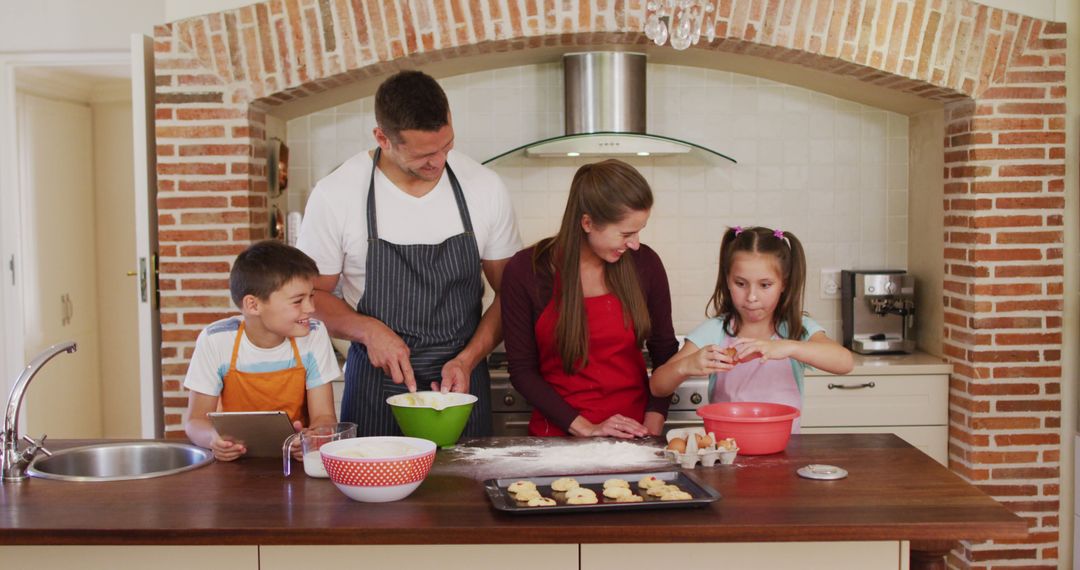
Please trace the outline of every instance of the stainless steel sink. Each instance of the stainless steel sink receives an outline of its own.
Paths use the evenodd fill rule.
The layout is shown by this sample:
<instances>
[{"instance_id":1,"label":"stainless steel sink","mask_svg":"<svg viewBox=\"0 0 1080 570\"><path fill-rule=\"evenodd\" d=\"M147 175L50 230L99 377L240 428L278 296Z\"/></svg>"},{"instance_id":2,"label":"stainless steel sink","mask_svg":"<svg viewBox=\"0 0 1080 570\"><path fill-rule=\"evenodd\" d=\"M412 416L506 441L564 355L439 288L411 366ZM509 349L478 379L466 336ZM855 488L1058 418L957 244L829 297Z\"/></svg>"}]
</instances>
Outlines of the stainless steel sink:
<instances>
[{"instance_id":1,"label":"stainless steel sink","mask_svg":"<svg viewBox=\"0 0 1080 570\"><path fill-rule=\"evenodd\" d=\"M213 461L212 451L188 444L156 441L137 442L111 443L79 447L54 452L51 457L40 456L31 463L27 471L31 476L48 479L68 481L117 481L161 477L195 469Z\"/></svg>"}]
</instances>

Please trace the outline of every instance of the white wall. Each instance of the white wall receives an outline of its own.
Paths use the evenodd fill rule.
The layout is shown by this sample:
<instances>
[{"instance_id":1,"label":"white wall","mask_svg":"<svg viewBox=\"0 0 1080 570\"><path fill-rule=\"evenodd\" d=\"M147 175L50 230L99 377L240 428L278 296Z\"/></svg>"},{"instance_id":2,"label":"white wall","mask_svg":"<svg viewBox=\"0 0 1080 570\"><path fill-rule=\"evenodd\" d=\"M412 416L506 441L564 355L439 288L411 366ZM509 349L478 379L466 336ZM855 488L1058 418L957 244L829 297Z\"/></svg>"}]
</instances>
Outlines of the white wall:
<instances>
[{"instance_id":1,"label":"white wall","mask_svg":"<svg viewBox=\"0 0 1080 570\"><path fill-rule=\"evenodd\" d=\"M715 284L720 236L728 225L767 225L795 233L807 249L809 268L805 307L836 339L840 331L839 301L819 298L820 268L907 268L908 117L799 88L743 75L685 67L649 64L648 123L651 132L689 140L734 157L740 164L714 167L678 158L640 158L629 161L642 171L658 197L643 239L664 258L673 292L673 317L678 334L687 332L704 319L704 308ZM536 139L562 134L563 124L561 65L557 63L506 68L442 79L454 113L456 148L480 161ZM311 186L346 158L374 145L372 101L370 97L289 121L290 172L289 209L301 210ZM520 165L496 166L510 190L526 244L556 232L574 170L586 159L531 159Z\"/></svg>"},{"instance_id":2,"label":"white wall","mask_svg":"<svg viewBox=\"0 0 1080 570\"><path fill-rule=\"evenodd\" d=\"M128 50L130 33L137 32L152 36L153 26L166 21L165 0L0 0L0 52L47 52Z\"/></svg>"}]
</instances>

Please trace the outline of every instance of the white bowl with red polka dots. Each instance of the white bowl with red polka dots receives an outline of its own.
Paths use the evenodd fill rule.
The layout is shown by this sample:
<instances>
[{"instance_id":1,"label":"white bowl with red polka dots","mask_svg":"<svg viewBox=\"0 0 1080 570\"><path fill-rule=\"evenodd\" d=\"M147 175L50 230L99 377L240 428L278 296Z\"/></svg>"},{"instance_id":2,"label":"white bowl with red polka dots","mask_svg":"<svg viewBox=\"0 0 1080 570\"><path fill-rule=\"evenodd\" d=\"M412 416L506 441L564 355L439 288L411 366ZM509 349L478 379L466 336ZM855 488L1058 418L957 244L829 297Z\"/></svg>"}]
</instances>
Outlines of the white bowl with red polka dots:
<instances>
[{"instance_id":1,"label":"white bowl with red polka dots","mask_svg":"<svg viewBox=\"0 0 1080 570\"><path fill-rule=\"evenodd\" d=\"M351 438L328 443L319 448L324 466L331 480L345 495L354 500L365 502L387 502L403 499L419 487L430 471L436 452L436 443L425 439L391 436Z\"/></svg>"}]
</instances>

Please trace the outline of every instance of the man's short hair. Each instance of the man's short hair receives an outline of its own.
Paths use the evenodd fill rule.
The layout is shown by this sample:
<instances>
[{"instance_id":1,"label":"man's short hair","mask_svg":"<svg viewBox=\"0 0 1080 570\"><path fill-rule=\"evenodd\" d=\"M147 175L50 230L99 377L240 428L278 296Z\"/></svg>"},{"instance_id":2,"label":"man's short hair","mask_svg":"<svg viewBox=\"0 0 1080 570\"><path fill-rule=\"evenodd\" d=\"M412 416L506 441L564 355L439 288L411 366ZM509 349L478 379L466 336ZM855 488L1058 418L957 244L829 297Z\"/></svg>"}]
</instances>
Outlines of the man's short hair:
<instances>
[{"instance_id":1,"label":"man's short hair","mask_svg":"<svg viewBox=\"0 0 1080 570\"><path fill-rule=\"evenodd\" d=\"M374 106L376 122L380 129L395 142L400 142L400 132L406 130L437 131L449 123L449 104L445 93L439 84L430 76L420 71L406 70L397 73L384 81L377 89Z\"/></svg>"},{"instance_id":2,"label":"man's short hair","mask_svg":"<svg viewBox=\"0 0 1080 570\"><path fill-rule=\"evenodd\" d=\"M244 296L253 295L261 300L266 300L276 291L294 278L305 278L312 279L318 276L318 268L314 260L299 249L274 240L266 240L255 243L239 254L233 264L230 274L230 291L232 299L237 307L242 307Z\"/></svg>"}]
</instances>

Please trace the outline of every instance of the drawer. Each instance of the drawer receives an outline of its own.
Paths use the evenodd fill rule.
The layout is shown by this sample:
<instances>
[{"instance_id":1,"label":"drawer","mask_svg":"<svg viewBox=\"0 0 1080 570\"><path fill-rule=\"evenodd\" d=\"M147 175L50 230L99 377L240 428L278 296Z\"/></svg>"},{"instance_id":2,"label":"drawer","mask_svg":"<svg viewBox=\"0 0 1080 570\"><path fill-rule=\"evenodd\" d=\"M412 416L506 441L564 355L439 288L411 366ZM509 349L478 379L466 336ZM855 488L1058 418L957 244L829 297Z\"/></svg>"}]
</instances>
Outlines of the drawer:
<instances>
[{"instance_id":1,"label":"drawer","mask_svg":"<svg viewBox=\"0 0 1080 570\"><path fill-rule=\"evenodd\" d=\"M802 417L802 427L886 426L907 425L948 425L948 374L934 375L844 376L809 376L805 378Z\"/></svg>"},{"instance_id":2,"label":"drawer","mask_svg":"<svg viewBox=\"0 0 1080 570\"><path fill-rule=\"evenodd\" d=\"M948 467L948 426L894 426L864 427L801 427L801 434L867 433L894 433L908 443L922 451L944 466Z\"/></svg>"}]
</instances>

